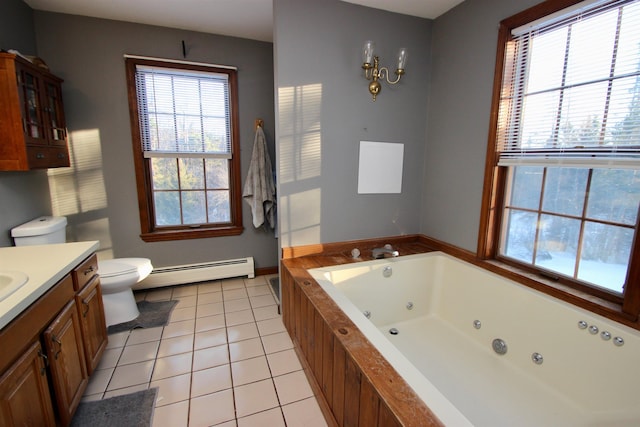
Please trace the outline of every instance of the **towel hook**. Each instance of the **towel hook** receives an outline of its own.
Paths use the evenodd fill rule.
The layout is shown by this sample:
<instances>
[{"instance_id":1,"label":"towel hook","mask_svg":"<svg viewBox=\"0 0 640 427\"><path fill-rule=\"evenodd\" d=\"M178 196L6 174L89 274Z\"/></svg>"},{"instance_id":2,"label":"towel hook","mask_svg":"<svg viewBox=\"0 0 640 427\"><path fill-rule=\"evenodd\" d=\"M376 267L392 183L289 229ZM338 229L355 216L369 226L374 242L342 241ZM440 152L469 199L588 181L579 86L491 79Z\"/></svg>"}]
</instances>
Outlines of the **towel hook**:
<instances>
[{"instance_id":1,"label":"towel hook","mask_svg":"<svg viewBox=\"0 0 640 427\"><path fill-rule=\"evenodd\" d=\"M261 129L264 125L264 120L259 118L260 119L256 119L255 122L254 130L257 130L258 127L261 127Z\"/></svg>"}]
</instances>

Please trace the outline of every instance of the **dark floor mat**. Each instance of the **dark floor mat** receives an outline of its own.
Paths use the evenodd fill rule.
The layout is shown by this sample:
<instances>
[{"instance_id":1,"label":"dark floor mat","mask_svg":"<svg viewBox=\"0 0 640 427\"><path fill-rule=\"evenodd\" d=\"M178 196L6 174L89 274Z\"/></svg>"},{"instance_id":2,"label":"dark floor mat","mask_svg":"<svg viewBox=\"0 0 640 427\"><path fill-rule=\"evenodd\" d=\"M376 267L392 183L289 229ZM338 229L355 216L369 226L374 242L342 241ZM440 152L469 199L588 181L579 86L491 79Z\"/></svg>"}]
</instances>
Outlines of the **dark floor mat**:
<instances>
[{"instance_id":1,"label":"dark floor mat","mask_svg":"<svg viewBox=\"0 0 640 427\"><path fill-rule=\"evenodd\" d=\"M114 325L108 326L108 333L111 334L138 328L148 328L161 326L165 326L168 322L172 310L177 303L174 299L173 301L156 301L152 302L148 301L141 301L137 303L140 314L137 318L131 321Z\"/></svg>"},{"instance_id":2,"label":"dark floor mat","mask_svg":"<svg viewBox=\"0 0 640 427\"><path fill-rule=\"evenodd\" d=\"M152 422L153 413L158 388L151 389L95 401L83 401L81 402L71 423L71 427L111 427L115 426L124 427L149 427Z\"/></svg>"}]
</instances>

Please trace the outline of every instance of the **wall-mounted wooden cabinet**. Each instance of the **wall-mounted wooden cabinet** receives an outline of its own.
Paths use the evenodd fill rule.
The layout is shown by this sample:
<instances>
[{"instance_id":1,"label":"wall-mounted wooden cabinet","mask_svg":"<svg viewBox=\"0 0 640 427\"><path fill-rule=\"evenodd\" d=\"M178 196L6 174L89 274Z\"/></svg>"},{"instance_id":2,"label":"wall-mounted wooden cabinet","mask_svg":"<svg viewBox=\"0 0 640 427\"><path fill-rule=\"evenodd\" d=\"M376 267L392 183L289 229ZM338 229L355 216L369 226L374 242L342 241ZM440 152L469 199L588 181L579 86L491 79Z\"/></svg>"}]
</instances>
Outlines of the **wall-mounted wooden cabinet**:
<instances>
[{"instance_id":1,"label":"wall-mounted wooden cabinet","mask_svg":"<svg viewBox=\"0 0 640 427\"><path fill-rule=\"evenodd\" d=\"M67 136L61 90L62 80L41 67L37 66L17 55L0 52L0 170L29 170L70 166L67 142Z\"/></svg>"}]
</instances>

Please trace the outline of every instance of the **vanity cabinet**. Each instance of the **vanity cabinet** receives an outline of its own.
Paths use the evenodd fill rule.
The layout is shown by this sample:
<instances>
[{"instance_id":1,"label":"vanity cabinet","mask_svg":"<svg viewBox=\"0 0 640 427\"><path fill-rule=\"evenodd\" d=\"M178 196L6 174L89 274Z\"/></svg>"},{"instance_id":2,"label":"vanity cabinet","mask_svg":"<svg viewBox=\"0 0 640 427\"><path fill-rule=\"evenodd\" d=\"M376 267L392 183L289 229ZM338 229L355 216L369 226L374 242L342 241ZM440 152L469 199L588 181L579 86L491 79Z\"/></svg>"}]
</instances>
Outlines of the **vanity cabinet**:
<instances>
[{"instance_id":1,"label":"vanity cabinet","mask_svg":"<svg viewBox=\"0 0 640 427\"><path fill-rule=\"evenodd\" d=\"M50 368L52 384L57 404L58 414L63 425L69 425L88 383L88 378L80 323L75 301L72 299L44 332L43 336Z\"/></svg>"},{"instance_id":2,"label":"vanity cabinet","mask_svg":"<svg viewBox=\"0 0 640 427\"><path fill-rule=\"evenodd\" d=\"M107 345L108 340L103 301L98 273L98 264L96 255L92 255L73 271L74 287L77 291L76 300L82 331L85 357L88 374L91 375L96 368Z\"/></svg>"},{"instance_id":3,"label":"vanity cabinet","mask_svg":"<svg viewBox=\"0 0 640 427\"><path fill-rule=\"evenodd\" d=\"M88 383L89 376L99 362L107 343L107 336L99 278L97 274L97 260L94 254L82 262L0 331L0 427L23 425L42 426L69 425Z\"/></svg>"},{"instance_id":4,"label":"vanity cabinet","mask_svg":"<svg viewBox=\"0 0 640 427\"><path fill-rule=\"evenodd\" d=\"M62 80L50 73L45 69L35 65L18 55L0 52L0 170L27 170L70 166L67 142L67 136L61 89Z\"/></svg>"},{"instance_id":5,"label":"vanity cabinet","mask_svg":"<svg viewBox=\"0 0 640 427\"><path fill-rule=\"evenodd\" d=\"M19 359L6 372L0 379L0 426L55 426L54 413L49 390L43 351L39 341L35 341Z\"/></svg>"}]
</instances>

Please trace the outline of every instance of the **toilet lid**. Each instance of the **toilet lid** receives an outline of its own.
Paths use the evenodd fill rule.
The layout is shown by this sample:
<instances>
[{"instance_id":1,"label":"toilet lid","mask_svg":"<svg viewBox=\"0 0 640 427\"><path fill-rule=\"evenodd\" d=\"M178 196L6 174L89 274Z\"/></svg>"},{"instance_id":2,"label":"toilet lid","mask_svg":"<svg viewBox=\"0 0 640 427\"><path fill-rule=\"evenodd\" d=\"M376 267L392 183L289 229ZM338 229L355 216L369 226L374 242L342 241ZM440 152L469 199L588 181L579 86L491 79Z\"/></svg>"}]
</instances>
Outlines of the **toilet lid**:
<instances>
[{"instance_id":1,"label":"toilet lid","mask_svg":"<svg viewBox=\"0 0 640 427\"><path fill-rule=\"evenodd\" d=\"M99 262L99 275L103 277L113 277L126 274L137 272L138 269L136 265L120 262L116 260L108 260Z\"/></svg>"}]
</instances>

